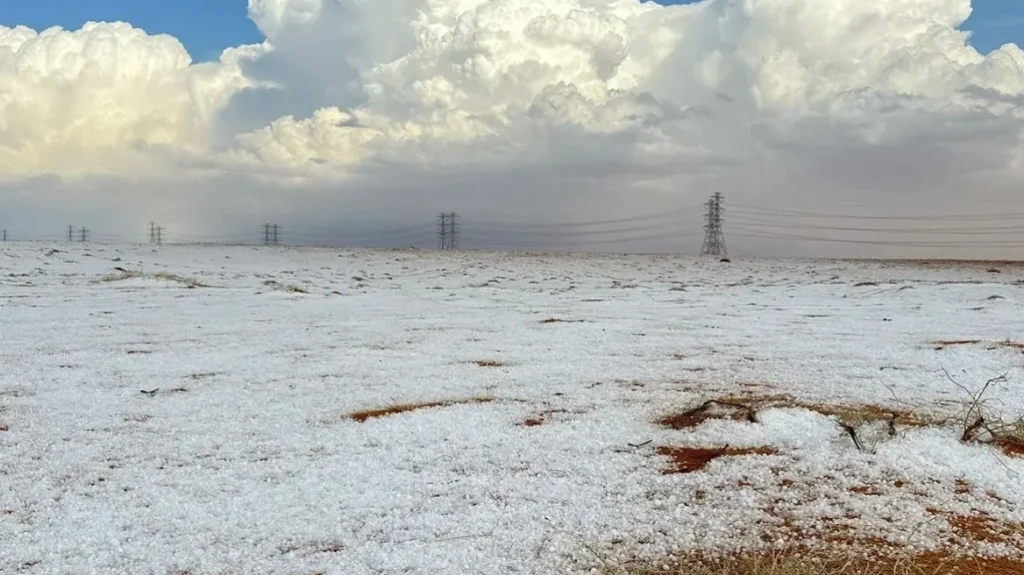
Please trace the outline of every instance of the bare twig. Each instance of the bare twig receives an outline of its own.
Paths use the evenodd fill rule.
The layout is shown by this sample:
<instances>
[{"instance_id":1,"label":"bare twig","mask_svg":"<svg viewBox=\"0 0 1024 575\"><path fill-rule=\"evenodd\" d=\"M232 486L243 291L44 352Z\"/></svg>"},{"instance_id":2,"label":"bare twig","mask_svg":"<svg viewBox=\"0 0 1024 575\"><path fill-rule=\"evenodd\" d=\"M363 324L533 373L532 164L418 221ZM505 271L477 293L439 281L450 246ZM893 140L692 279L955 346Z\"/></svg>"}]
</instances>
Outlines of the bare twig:
<instances>
[{"instance_id":1,"label":"bare twig","mask_svg":"<svg viewBox=\"0 0 1024 575\"><path fill-rule=\"evenodd\" d=\"M857 434L855 429L851 425L841 422L837 422L847 433L851 437L859 451L866 451Z\"/></svg>"}]
</instances>

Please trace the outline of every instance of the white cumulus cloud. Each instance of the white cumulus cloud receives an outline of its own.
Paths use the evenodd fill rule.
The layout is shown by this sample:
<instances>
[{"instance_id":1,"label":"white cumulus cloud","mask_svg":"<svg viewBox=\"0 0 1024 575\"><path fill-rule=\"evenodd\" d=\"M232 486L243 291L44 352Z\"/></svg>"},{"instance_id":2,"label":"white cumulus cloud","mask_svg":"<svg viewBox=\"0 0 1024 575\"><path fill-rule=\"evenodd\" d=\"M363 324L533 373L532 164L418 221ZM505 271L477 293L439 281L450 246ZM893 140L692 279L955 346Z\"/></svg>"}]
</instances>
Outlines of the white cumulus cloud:
<instances>
[{"instance_id":1,"label":"white cumulus cloud","mask_svg":"<svg viewBox=\"0 0 1024 575\"><path fill-rule=\"evenodd\" d=\"M678 7L628 0L249 0L249 16L266 38L265 44L226 51L220 61L195 64L175 38L149 35L126 24L89 24L77 31L0 28L0 176L157 175L172 179L186 167L213 171L218 178L261 176L261 182L348 182L336 194L373 188L380 194L453 194L452 187L472 188L481 209L501 191L538 205L557 188L576 195L575 205L618 206L640 196L653 207L668 195L700 198L711 191L784 202L800 199L929 202L956 207L967 189L982 187L1004 196L1024 179L1024 51L1010 43L989 54L978 53L962 27L971 14L971 0L710 0ZM494 179L528 172L541 175L530 188L512 192Z\"/></svg>"},{"instance_id":2,"label":"white cumulus cloud","mask_svg":"<svg viewBox=\"0 0 1024 575\"><path fill-rule=\"evenodd\" d=\"M0 28L0 173L7 176L48 174L75 175L95 173L130 174L147 165L148 149L160 146L178 150L205 150L209 139L210 123L234 91L248 84L233 61L254 49L229 50L221 63L194 65L182 44L170 35L152 36L125 23L88 23L75 32L54 28L39 33L24 27Z\"/></svg>"}]
</instances>

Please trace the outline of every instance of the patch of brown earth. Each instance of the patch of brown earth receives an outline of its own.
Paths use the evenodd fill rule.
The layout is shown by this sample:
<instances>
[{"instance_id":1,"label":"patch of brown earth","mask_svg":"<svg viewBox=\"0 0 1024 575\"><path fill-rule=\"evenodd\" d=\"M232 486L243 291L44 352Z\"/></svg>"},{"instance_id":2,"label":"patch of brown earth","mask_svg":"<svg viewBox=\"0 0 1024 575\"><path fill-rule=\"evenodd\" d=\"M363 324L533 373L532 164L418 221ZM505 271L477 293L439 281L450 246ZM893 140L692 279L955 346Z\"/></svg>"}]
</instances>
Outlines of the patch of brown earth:
<instances>
[{"instance_id":1,"label":"patch of brown earth","mask_svg":"<svg viewBox=\"0 0 1024 575\"><path fill-rule=\"evenodd\" d=\"M935 345L935 350L942 350L948 347L980 344L982 340L938 340L932 343Z\"/></svg>"},{"instance_id":2,"label":"patch of brown earth","mask_svg":"<svg viewBox=\"0 0 1024 575\"><path fill-rule=\"evenodd\" d=\"M1010 456L1024 457L1024 439L1012 436L1003 437L997 438L993 443L1002 449L1003 452Z\"/></svg>"},{"instance_id":3,"label":"patch of brown earth","mask_svg":"<svg viewBox=\"0 0 1024 575\"><path fill-rule=\"evenodd\" d=\"M398 414L438 407L446 407L455 405L476 404L481 404L493 402L495 398L475 398L465 400L432 402L413 404L398 404L378 409L372 410L359 411L348 414L345 417L361 423L370 419L386 417Z\"/></svg>"},{"instance_id":4,"label":"patch of brown earth","mask_svg":"<svg viewBox=\"0 0 1024 575\"><path fill-rule=\"evenodd\" d=\"M729 447L713 448L673 447L662 446L656 449L658 454L669 458L675 466L663 472L668 474L696 472L703 469L712 461L717 458L750 455L772 455L778 453L772 448L768 447L746 448L733 448Z\"/></svg>"},{"instance_id":5,"label":"patch of brown earth","mask_svg":"<svg viewBox=\"0 0 1024 575\"><path fill-rule=\"evenodd\" d=\"M475 360L471 363L473 363L480 367L491 368L503 367L507 365L506 363L500 360Z\"/></svg>"},{"instance_id":6,"label":"patch of brown earth","mask_svg":"<svg viewBox=\"0 0 1024 575\"><path fill-rule=\"evenodd\" d=\"M983 515L964 516L960 515L952 515L946 517L954 533L966 539L977 542L1013 545L1020 542L1024 537L1021 525L1009 525L1001 523L991 517Z\"/></svg>"},{"instance_id":7,"label":"patch of brown earth","mask_svg":"<svg viewBox=\"0 0 1024 575\"><path fill-rule=\"evenodd\" d=\"M737 401L715 400L710 400L699 406L681 413L664 417L658 422L663 426L678 430L696 427L705 421L713 419L729 419L737 421L747 421L752 422L756 421L754 409Z\"/></svg>"},{"instance_id":8,"label":"patch of brown earth","mask_svg":"<svg viewBox=\"0 0 1024 575\"><path fill-rule=\"evenodd\" d=\"M541 412L530 418L524 420L523 425L527 427L533 427L542 425L547 423L549 417L556 414L571 413L567 410L563 409L553 409Z\"/></svg>"}]
</instances>

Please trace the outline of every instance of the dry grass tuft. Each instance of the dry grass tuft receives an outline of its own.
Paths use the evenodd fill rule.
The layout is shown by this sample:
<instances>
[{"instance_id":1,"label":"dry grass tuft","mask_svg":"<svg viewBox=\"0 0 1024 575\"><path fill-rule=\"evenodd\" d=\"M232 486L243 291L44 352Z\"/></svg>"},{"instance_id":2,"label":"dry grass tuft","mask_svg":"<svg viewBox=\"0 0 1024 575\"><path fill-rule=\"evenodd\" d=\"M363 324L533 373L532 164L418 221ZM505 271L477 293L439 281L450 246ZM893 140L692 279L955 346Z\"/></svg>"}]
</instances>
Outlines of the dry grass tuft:
<instances>
[{"instance_id":1,"label":"dry grass tuft","mask_svg":"<svg viewBox=\"0 0 1024 575\"><path fill-rule=\"evenodd\" d=\"M507 366L506 363L500 360L475 360L471 363L473 363L480 367L489 368L495 368Z\"/></svg>"},{"instance_id":2,"label":"dry grass tuft","mask_svg":"<svg viewBox=\"0 0 1024 575\"><path fill-rule=\"evenodd\" d=\"M941 350L947 347L958 346L970 345L974 345L982 343L981 340L968 340L940 340L933 342L936 350Z\"/></svg>"},{"instance_id":3,"label":"dry grass tuft","mask_svg":"<svg viewBox=\"0 0 1024 575\"><path fill-rule=\"evenodd\" d=\"M175 274L172 274L168 272L159 272L153 276L157 279L179 283L190 289L209 287L211 287L192 277L186 277Z\"/></svg>"},{"instance_id":4,"label":"dry grass tuft","mask_svg":"<svg viewBox=\"0 0 1024 575\"><path fill-rule=\"evenodd\" d=\"M755 422L757 411L768 408L802 408L827 416L834 417L843 424L854 427L867 423L886 422L891 424L912 427L919 427L943 424L940 420L930 418L907 411L892 409L870 404L854 405L836 405L802 402L788 395L758 395L752 392L711 400L697 407L678 414L669 415L658 421L661 425L674 429L685 429L695 427L710 419L726 419Z\"/></svg>"},{"instance_id":5,"label":"dry grass tuft","mask_svg":"<svg viewBox=\"0 0 1024 575\"><path fill-rule=\"evenodd\" d=\"M1024 342L1019 342L1007 339L1008 340L987 342L980 340L968 339L962 340L940 340L933 342L936 351L940 351L948 347L985 344L989 346L989 349L995 349L999 347L1007 348L1024 351Z\"/></svg>"},{"instance_id":6,"label":"dry grass tuft","mask_svg":"<svg viewBox=\"0 0 1024 575\"><path fill-rule=\"evenodd\" d=\"M947 552L927 553L914 556L894 553L878 556L865 557L847 550L810 552L802 549L786 552L766 552L710 561L698 556L676 559L659 567L633 565L617 567L608 566L601 571L602 575L969 575L1019 575L1024 572L1024 562L1008 558L985 558L957 556Z\"/></svg>"},{"instance_id":7,"label":"dry grass tuft","mask_svg":"<svg viewBox=\"0 0 1024 575\"><path fill-rule=\"evenodd\" d=\"M777 452L771 447L745 448L732 448L727 446L718 448L668 447L662 446L657 449L658 454L670 458L675 466L663 472L667 474L696 472L703 469L713 460L721 457L732 456L757 455L772 455Z\"/></svg>"},{"instance_id":8,"label":"dry grass tuft","mask_svg":"<svg viewBox=\"0 0 1024 575\"><path fill-rule=\"evenodd\" d=\"M283 284L274 280L266 280L262 284L278 291L283 291L289 293L307 294L310 292L305 288L295 284Z\"/></svg>"},{"instance_id":9,"label":"dry grass tuft","mask_svg":"<svg viewBox=\"0 0 1024 575\"><path fill-rule=\"evenodd\" d=\"M463 400L457 400L437 402L430 402L414 404L398 404L378 409L359 411L348 414L345 417L361 423L370 419L386 417L398 414L439 407L446 407L455 405L478 404L483 404L495 401L495 398L483 397Z\"/></svg>"},{"instance_id":10,"label":"dry grass tuft","mask_svg":"<svg viewBox=\"0 0 1024 575\"><path fill-rule=\"evenodd\" d=\"M102 281L107 283L142 277L143 273L136 271L121 269L116 273L114 273L103 276Z\"/></svg>"},{"instance_id":11,"label":"dry grass tuft","mask_svg":"<svg viewBox=\"0 0 1024 575\"><path fill-rule=\"evenodd\" d=\"M157 280L168 281L178 283L184 286L188 289L192 289L210 287L209 285L204 284L195 278L182 276L168 272L159 272L150 276ZM102 282L109 283L144 277L147 275L140 271L117 268L117 273L109 274L100 279Z\"/></svg>"},{"instance_id":12,"label":"dry grass tuft","mask_svg":"<svg viewBox=\"0 0 1024 575\"><path fill-rule=\"evenodd\" d=\"M539 323L544 324L572 323L583 323L583 320L566 320L564 319L551 317L540 321Z\"/></svg>"},{"instance_id":13,"label":"dry grass tuft","mask_svg":"<svg viewBox=\"0 0 1024 575\"><path fill-rule=\"evenodd\" d=\"M793 407L801 407L828 416L834 416L842 423L855 427L864 424L885 421L897 425L912 427L922 427L942 424L942 421L906 411L889 409L877 405L867 404L845 406L841 405L813 404L796 402Z\"/></svg>"}]
</instances>

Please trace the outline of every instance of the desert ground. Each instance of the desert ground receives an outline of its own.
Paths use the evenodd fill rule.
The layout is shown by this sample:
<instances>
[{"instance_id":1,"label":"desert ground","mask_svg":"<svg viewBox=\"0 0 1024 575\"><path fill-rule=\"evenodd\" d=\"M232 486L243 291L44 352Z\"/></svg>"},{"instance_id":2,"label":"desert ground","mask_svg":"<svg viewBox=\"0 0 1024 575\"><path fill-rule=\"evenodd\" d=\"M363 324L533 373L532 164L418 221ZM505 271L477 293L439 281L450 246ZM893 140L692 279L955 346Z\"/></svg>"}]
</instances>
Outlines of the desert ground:
<instances>
[{"instance_id":1,"label":"desert ground","mask_svg":"<svg viewBox=\"0 0 1024 575\"><path fill-rule=\"evenodd\" d=\"M1024 427L1024 266L1007 263L802 261L681 257L247 247L11 243L0 244L0 573L263 574L673 573L690 563L734 554L829 549L855 554L969 558L1001 574L1024 550Z\"/></svg>"}]
</instances>

